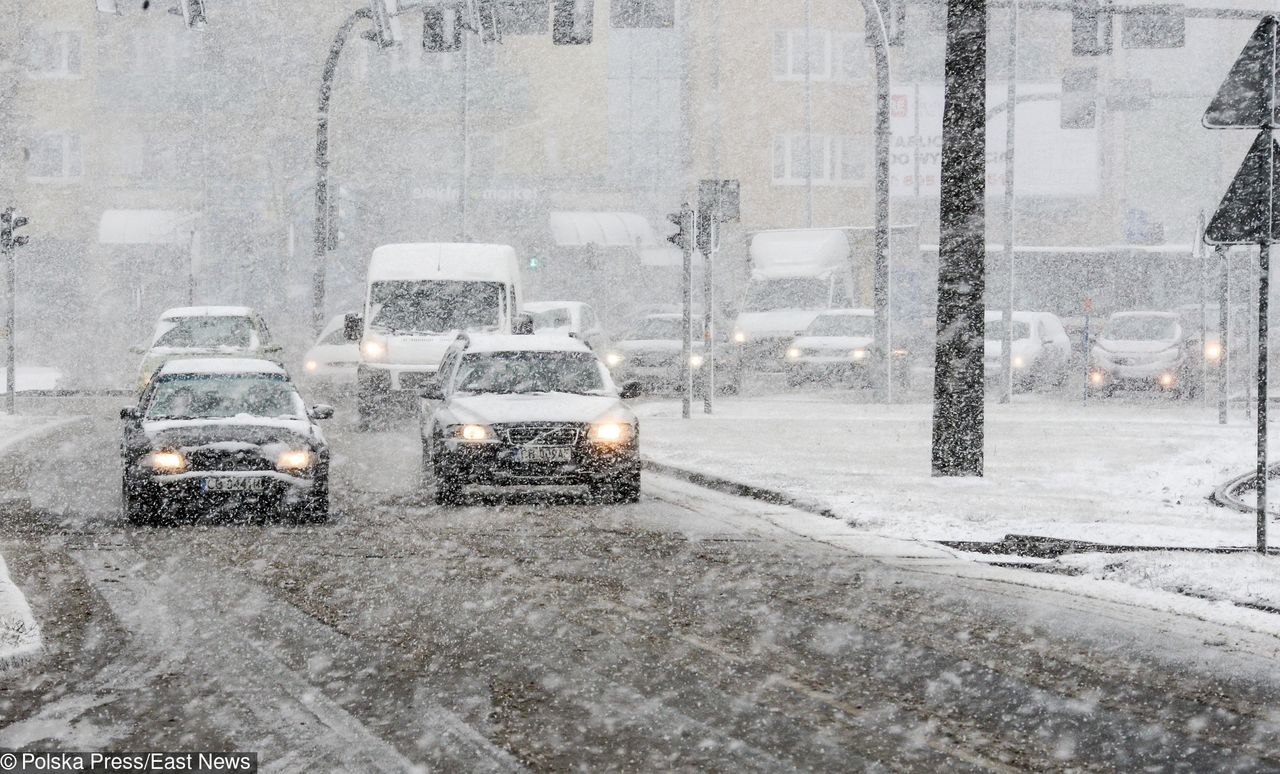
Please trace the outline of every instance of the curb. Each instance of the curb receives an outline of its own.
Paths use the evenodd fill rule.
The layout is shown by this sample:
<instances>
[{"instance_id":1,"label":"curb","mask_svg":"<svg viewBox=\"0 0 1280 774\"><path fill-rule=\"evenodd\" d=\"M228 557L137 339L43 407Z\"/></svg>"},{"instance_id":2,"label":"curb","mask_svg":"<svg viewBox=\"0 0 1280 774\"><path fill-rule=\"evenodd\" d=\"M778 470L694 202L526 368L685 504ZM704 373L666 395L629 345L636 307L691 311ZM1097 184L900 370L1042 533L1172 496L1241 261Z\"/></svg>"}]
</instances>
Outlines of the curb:
<instances>
[{"instance_id":1,"label":"curb","mask_svg":"<svg viewBox=\"0 0 1280 774\"><path fill-rule=\"evenodd\" d=\"M642 458L642 467L653 472L680 479L700 486L727 494L744 497L775 505L784 506L832 519L842 518L832 510L813 501L793 496L780 491L743 483L735 480L656 461L650 458Z\"/></svg>"}]
</instances>

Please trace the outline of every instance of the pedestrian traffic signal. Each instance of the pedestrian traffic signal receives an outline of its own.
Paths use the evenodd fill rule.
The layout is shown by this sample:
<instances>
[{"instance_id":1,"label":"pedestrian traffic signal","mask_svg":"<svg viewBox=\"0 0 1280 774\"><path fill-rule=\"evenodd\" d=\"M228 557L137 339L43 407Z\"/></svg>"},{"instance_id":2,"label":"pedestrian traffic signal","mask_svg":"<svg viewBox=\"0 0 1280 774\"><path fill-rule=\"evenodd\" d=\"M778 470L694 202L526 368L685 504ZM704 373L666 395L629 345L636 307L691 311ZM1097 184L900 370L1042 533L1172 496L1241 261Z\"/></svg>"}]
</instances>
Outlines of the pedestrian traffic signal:
<instances>
[{"instance_id":1,"label":"pedestrian traffic signal","mask_svg":"<svg viewBox=\"0 0 1280 774\"><path fill-rule=\"evenodd\" d=\"M1097 56L1110 54L1112 46L1112 20L1109 10L1104 10L1101 0L1072 0L1072 53L1077 56Z\"/></svg>"},{"instance_id":2,"label":"pedestrian traffic signal","mask_svg":"<svg viewBox=\"0 0 1280 774\"><path fill-rule=\"evenodd\" d=\"M692 210L686 206L676 213L671 213L666 216L667 220L675 226L676 231L666 237L667 241L683 250L687 250L691 248Z\"/></svg>"},{"instance_id":3,"label":"pedestrian traffic signal","mask_svg":"<svg viewBox=\"0 0 1280 774\"><path fill-rule=\"evenodd\" d=\"M15 248L28 244L28 236L15 236L14 232L28 224L28 218L17 215L14 208L8 207L0 215L0 247L4 252L8 252Z\"/></svg>"},{"instance_id":4,"label":"pedestrian traffic signal","mask_svg":"<svg viewBox=\"0 0 1280 774\"><path fill-rule=\"evenodd\" d=\"M461 10L457 8L446 8L438 6L427 6L423 8L424 17L423 44L424 51L435 53L447 53L461 50L463 25L461 19Z\"/></svg>"}]
</instances>

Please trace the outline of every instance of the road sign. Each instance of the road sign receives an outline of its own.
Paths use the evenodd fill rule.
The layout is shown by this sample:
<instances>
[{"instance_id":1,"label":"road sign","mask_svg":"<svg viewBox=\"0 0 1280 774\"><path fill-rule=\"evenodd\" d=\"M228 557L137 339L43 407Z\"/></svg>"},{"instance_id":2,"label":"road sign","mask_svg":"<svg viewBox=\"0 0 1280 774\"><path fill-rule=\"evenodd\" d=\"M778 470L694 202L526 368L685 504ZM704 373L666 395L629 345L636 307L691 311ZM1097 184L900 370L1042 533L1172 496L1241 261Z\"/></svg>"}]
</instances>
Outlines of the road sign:
<instances>
[{"instance_id":1,"label":"road sign","mask_svg":"<svg viewBox=\"0 0 1280 774\"><path fill-rule=\"evenodd\" d=\"M1226 245L1237 244L1254 244L1273 241L1280 235L1280 209L1273 204L1275 194L1280 188L1280 177L1276 164L1276 144L1271 130L1265 129L1258 135L1205 231L1204 240L1210 244Z\"/></svg>"},{"instance_id":2,"label":"road sign","mask_svg":"<svg viewBox=\"0 0 1280 774\"><path fill-rule=\"evenodd\" d=\"M1277 55L1277 30L1280 24L1273 15L1263 18L1239 56L1223 84L1202 118L1202 124L1209 129L1240 128L1258 128L1280 124L1280 111L1275 98L1277 71L1280 67Z\"/></svg>"}]
</instances>

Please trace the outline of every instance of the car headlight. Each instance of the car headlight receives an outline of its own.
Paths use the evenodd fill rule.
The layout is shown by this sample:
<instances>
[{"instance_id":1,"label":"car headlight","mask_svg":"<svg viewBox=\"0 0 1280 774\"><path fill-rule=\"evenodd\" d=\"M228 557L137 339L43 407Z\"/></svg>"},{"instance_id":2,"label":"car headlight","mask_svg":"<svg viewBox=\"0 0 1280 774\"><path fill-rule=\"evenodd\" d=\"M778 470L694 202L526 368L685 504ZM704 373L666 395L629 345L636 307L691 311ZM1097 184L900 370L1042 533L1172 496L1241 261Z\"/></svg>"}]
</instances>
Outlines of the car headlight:
<instances>
[{"instance_id":1,"label":"car headlight","mask_svg":"<svg viewBox=\"0 0 1280 774\"><path fill-rule=\"evenodd\" d=\"M1220 343L1216 341L1211 341L1206 344L1204 350L1204 354L1207 359L1215 362L1221 358L1222 354L1222 347Z\"/></svg>"},{"instance_id":2,"label":"car headlight","mask_svg":"<svg viewBox=\"0 0 1280 774\"><path fill-rule=\"evenodd\" d=\"M856 361L864 360L867 356L867 349L853 349L849 354L852 359Z\"/></svg>"},{"instance_id":3,"label":"car headlight","mask_svg":"<svg viewBox=\"0 0 1280 774\"><path fill-rule=\"evenodd\" d=\"M465 441L474 442L478 442L490 440L494 438L494 434L491 428L485 425L479 424L464 424L451 427L454 437Z\"/></svg>"},{"instance_id":4,"label":"car headlight","mask_svg":"<svg viewBox=\"0 0 1280 774\"><path fill-rule=\"evenodd\" d=\"M163 450L151 452L147 457L145 461L148 466L158 471L173 472L184 470L186 466L186 461L183 455L176 451Z\"/></svg>"},{"instance_id":5,"label":"car headlight","mask_svg":"<svg viewBox=\"0 0 1280 774\"><path fill-rule=\"evenodd\" d=\"M592 424L587 435L590 441L598 443L618 443L627 441L631 437L633 430L632 425L624 422L603 422Z\"/></svg>"},{"instance_id":6,"label":"car headlight","mask_svg":"<svg viewBox=\"0 0 1280 774\"><path fill-rule=\"evenodd\" d=\"M306 370L313 372L317 370L319 365L317 361L313 360L307 360L304 365Z\"/></svg>"},{"instance_id":7,"label":"car headlight","mask_svg":"<svg viewBox=\"0 0 1280 774\"><path fill-rule=\"evenodd\" d=\"M1174 375L1169 372L1164 372L1158 377L1158 381L1161 387L1171 387L1176 382Z\"/></svg>"},{"instance_id":8,"label":"car headlight","mask_svg":"<svg viewBox=\"0 0 1280 774\"><path fill-rule=\"evenodd\" d=\"M605 364L610 367L615 367L622 363L624 359L623 355L616 352L608 352L605 357Z\"/></svg>"},{"instance_id":9,"label":"car headlight","mask_svg":"<svg viewBox=\"0 0 1280 774\"><path fill-rule=\"evenodd\" d=\"M361 347L361 351L364 356L371 360L377 360L383 358L386 353L386 346L381 342L372 339L363 341Z\"/></svg>"},{"instance_id":10,"label":"car headlight","mask_svg":"<svg viewBox=\"0 0 1280 774\"><path fill-rule=\"evenodd\" d=\"M700 354L690 354L689 363L692 368L700 368L704 362L704 356Z\"/></svg>"},{"instance_id":11,"label":"car headlight","mask_svg":"<svg viewBox=\"0 0 1280 774\"><path fill-rule=\"evenodd\" d=\"M277 468L287 470L298 470L308 468L312 461L312 453L307 450L286 450L277 455L276 462Z\"/></svg>"},{"instance_id":12,"label":"car headlight","mask_svg":"<svg viewBox=\"0 0 1280 774\"><path fill-rule=\"evenodd\" d=\"M1012 366L1015 368L1023 368L1025 364L1023 357L1019 356L1014 356L1012 359Z\"/></svg>"},{"instance_id":13,"label":"car headlight","mask_svg":"<svg viewBox=\"0 0 1280 774\"><path fill-rule=\"evenodd\" d=\"M786 357L790 360L798 360L803 354L801 349L797 347L791 347L786 350Z\"/></svg>"},{"instance_id":14,"label":"car headlight","mask_svg":"<svg viewBox=\"0 0 1280 774\"><path fill-rule=\"evenodd\" d=\"M735 330L733 337L734 342L741 344L746 343L748 337L747 337L746 333L740 330Z\"/></svg>"}]
</instances>

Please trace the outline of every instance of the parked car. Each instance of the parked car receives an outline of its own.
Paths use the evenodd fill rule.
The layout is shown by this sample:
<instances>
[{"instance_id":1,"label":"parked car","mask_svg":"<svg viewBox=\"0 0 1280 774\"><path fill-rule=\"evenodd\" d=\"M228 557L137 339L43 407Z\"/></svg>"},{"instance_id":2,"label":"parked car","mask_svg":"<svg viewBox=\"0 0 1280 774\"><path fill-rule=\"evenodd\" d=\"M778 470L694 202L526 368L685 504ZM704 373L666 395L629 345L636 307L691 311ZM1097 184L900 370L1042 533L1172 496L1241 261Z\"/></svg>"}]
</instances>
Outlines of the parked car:
<instances>
[{"instance_id":1,"label":"parked car","mask_svg":"<svg viewBox=\"0 0 1280 774\"><path fill-rule=\"evenodd\" d=\"M222 357L267 359L278 362L282 348L274 342L262 318L252 308L241 306L198 306L167 309L161 314L149 346L132 348L133 353L143 355L136 386L140 392L145 388L158 367L172 359Z\"/></svg>"},{"instance_id":2,"label":"parked car","mask_svg":"<svg viewBox=\"0 0 1280 774\"><path fill-rule=\"evenodd\" d=\"M535 334L544 334L572 335L586 342L595 352L606 352L609 345L608 337L601 324L593 308L588 304L576 301L541 301L524 304L524 311L531 316Z\"/></svg>"},{"instance_id":3,"label":"parked car","mask_svg":"<svg viewBox=\"0 0 1280 774\"><path fill-rule=\"evenodd\" d=\"M681 361L683 350L682 313L655 313L642 318L605 354L605 361L619 383L636 382L645 393L679 390L682 376ZM732 345L723 326L718 326L714 381L718 392L732 394L738 393L741 377L741 348ZM705 343L700 332L702 317L700 312L694 315L695 330L689 362L694 374L695 389L702 392L707 376Z\"/></svg>"},{"instance_id":4,"label":"parked car","mask_svg":"<svg viewBox=\"0 0 1280 774\"><path fill-rule=\"evenodd\" d=\"M594 498L610 502L636 502L640 495L639 423L622 400L635 394L632 386L620 392L600 358L577 338L547 335L478 335L461 335L443 356L437 378L423 387L420 428L424 479L434 481L437 504L455 504L461 500L466 485L586 485Z\"/></svg>"},{"instance_id":5,"label":"parked car","mask_svg":"<svg viewBox=\"0 0 1280 774\"><path fill-rule=\"evenodd\" d=\"M1013 373L1015 391L1063 385L1070 374L1072 351L1070 339L1061 320L1052 313L1014 310L1012 314L1012 348L1010 362ZM984 369L987 380L995 382L1002 379L1004 371L1003 348L1006 333L1003 312L989 310L985 315Z\"/></svg>"},{"instance_id":6,"label":"parked car","mask_svg":"<svg viewBox=\"0 0 1280 774\"><path fill-rule=\"evenodd\" d=\"M347 339L344 331L345 315L337 315L328 322L304 357L303 383L321 395L332 396L354 390L356 382L356 372L360 359L359 344Z\"/></svg>"},{"instance_id":7,"label":"parked car","mask_svg":"<svg viewBox=\"0 0 1280 774\"><path fill-rule=\"evenodd\" d=\"M1109 318L1090 354L1089 387L1106 395L1120 388L1155 389L1172 393L1180 397L1194 397L1202 389L1202 345L1197 336L1185 330L1179 314L1173 312L1136 311L1114 313Z\"/></svg>"},{"instance_id":8,"label":"parked car","mask_svg":"<svg viewBox=\"0 0 1280 774\"><path fill-rule=\"evenodd\" d=\"M792 340L785 352L788 385L794 387L813 382L830 383L840 381L869 386L875 384L876 369L883 367L884 354L875 341L874 312L869 309L839 309L820 313L801 335ZM893 371L895 386L901 389L909 388L912 370L911 351L905 347L895 347L891 355L895 359Z\"/></svg>"},{"instance_id":9,"label":"parked car","mask_svg":"<svg viewBox=\"0 0 1280 774\"><path fill-rule=\"evenodd\" d=\"M236 513L249 508L279 511L298 522L324 522L329 516L328 472L330 450L316 421L332 416L333 408L321 404L308 409L281 365L266 360L234 358L186 358L164 363L143 391L137 404L122 409L123 511L128 521L139 526L164 521L174 508L197 508Z\"/></svg>"}]
</instances>

